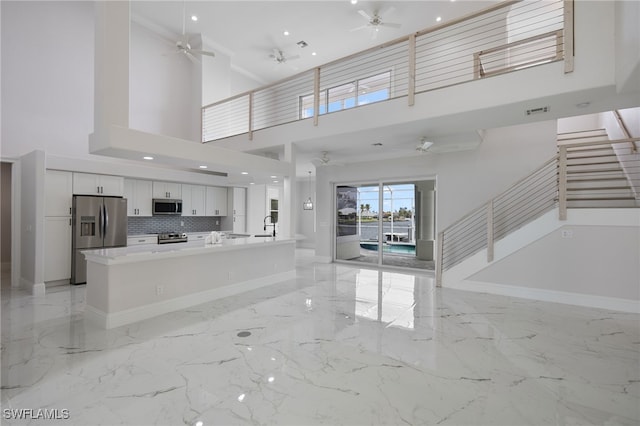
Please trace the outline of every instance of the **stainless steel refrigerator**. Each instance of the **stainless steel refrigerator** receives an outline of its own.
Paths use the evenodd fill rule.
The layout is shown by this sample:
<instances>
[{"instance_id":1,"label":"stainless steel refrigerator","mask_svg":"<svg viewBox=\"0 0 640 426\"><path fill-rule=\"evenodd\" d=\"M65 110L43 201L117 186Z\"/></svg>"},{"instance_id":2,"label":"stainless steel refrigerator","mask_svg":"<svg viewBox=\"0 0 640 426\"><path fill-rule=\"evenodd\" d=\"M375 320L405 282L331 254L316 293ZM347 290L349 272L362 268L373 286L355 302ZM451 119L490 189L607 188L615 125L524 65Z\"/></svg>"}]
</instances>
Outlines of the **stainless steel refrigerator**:
<instances>
[{"instance_id":1,"label":"stainless steel refrigerator","mask_svg":"<svg viewBox=\"0 0 640 426\"><path fill-rule=\"evenodd\" d=\"M72 267L71 284L78 284L85 283L87 279L87 270L86 261L81 251L91 249L127 246L127 199L119 197L107 197L85 196L75 195L73 199L72 256Z\"/></svg>"}]
</instances>

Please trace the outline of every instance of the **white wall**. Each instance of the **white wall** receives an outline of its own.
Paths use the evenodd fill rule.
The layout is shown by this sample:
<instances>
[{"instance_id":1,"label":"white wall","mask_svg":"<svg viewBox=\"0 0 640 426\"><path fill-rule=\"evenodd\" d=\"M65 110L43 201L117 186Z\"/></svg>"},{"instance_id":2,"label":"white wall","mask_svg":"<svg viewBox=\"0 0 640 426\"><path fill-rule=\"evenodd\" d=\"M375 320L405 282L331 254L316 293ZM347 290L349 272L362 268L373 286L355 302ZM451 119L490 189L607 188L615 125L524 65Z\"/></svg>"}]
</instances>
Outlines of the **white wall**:
<instances>
[{"instance_id":1,"label":"white wall","mask_svg":"<svg viewBox=\"0 0 640 426\"><path fill-rule=\"evenodd\" d=\"M2 156L6 158L16 158L37 149L73 156L88 155L87 136L93 129L93 91L94 11L93 2L43 2L1 1L2 14L1 36L2 44Z\"/></svg>"},{"instance_id":2,"label":"white wall","mask_svg":"<svg viewBox=\"0 0 640 426\"><path fill-rule=\"evenodd\" d=\"M510 256L495 263L469 278L474 281L487 282L522 287L560 291L635 300L640 300L640 228L607 226L572 226L562 228L533 243ZM562 231L572 231L572 238L562 238Z\"/></svg>"},{"instance_id":3,"label":"white wall","mask_svg":"<svg viewBox=\"0 0 640 426\"><path fill-rule=\"evenodd\" d=\"M298 178L296 188L296 196L294 202L294 211L298 212L296 226L296 233L305 239L298 241L298 247L311 248L315 247L316 239L315 221L316 217L317 207L315 190L316 184L315 178L309 180L309 178ZM303 202L307 200L310 195L314 205L314 210L303 210L302 206Z\"/></svg>"},{"instance_id":4,"label":"white wall","mask_svg":"<svg viewBox=\"0 0 640 426\"><path fill-rule=\"evenodd\" d=\"M419 155L404 159L352 164L341 167L317 167L317 232L316 255L323 257L331 257L333 203L332 184L338 182L376 181L380 180L436 178L436 220L438 232L475 208L504 191L518 180L528 175L556 154L556 121L548 121L532 124L486 130L482 144L476 150L455 153Z\"/></svg>"},{"instance_id":5,"label":"white wall","mask_svg":"<svg viewBox=\"0 0 640 426\"><path fill-rule=\"evenodd\" d=\"M193 63L184 55L175 53L175 45L170 45L162 38L136 22L131 22L130 54L130 115L129 119L130 127L138 130L196 141L200 141L200 121L201 65ZM210 58L206 58L202 61L208 63Z\"/></svg>"},{"instance_id":6,"label":"white wall","mask_svg":"<svg viewBox=\"0 0 640 426\"><path fill-rule=\"evenodd\" d=\"M615 26L616 44L615 48L616 52L616 82L619 90L640 90L640 24L640 2L633 0L614 1L615 5Z\"/></svg>"}]
</instances>

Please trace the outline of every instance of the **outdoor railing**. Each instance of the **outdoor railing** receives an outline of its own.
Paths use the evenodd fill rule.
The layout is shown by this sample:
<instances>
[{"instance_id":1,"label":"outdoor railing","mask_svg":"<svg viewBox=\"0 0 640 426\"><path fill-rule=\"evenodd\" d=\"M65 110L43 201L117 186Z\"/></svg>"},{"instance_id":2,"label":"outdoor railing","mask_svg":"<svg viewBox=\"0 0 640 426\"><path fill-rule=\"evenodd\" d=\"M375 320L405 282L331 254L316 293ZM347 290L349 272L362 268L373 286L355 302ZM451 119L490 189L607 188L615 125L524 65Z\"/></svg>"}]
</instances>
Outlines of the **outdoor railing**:
<instances>
[{"instance_id":1,"label":"outdoor railing","mask_svg":"<svg viewBox=\"0 0 640 426\"><path fill-rule=\"evenodd\" d=\"M476 13L407 36L332 62L269 85L202 107L202 143L247 133L251 140L254 131L300 120L313 118L314 125L318 125L320 115L341 111L371 103L406 97L409 105L414 105L416 94L560 60L565 62L565 72L573 71L573 0L514 0L501 3Z\"/></svg>"},{"instance_id":2,"label":"outdoor railing","mask_svg":"<svg viewBox=\"0 0 640 426\"><path fill-rule=\"evenodd\" d=\"M494 243L558 206L559 220L567 220L567 209L590 207L608 208L625 207L640 207L640 155L635 148L640 138L615 139L560 145L558 154L531 174L488 202L472 211L439 233L437 238L436 283L441 286L443 273L484 249L487 251L487 262L494 261Z\"/></svg>"}]
</instances>

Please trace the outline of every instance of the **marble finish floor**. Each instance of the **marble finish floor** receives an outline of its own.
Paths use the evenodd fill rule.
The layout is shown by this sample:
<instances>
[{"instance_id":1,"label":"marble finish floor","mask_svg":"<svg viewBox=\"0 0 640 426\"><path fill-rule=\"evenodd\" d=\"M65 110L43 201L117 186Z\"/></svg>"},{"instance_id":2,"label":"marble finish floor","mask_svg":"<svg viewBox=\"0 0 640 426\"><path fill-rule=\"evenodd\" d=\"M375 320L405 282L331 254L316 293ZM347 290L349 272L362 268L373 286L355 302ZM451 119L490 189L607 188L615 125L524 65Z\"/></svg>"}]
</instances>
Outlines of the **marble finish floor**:
<instances>
[{"instance_id":1,"label":"marble finish floor","mask_svg":"<svg viewBox=\"0 0 640 426\"><path fill-rule=\"evenodd\" d=\"M434 289L432 276L380 271L335 264L315 264L306 257L299 260L296 279L105 332L84 321L84 286L53 289L44 297L33 297L12 289L2 290L2 395L2 424L109 425L261 425L265 424L396 425L639 425L640 421L640 319L638 315L447 289ZM16 414L44 415L40 408L64 418L57 420L15 420Z\"/></svg>"}]
</instances>

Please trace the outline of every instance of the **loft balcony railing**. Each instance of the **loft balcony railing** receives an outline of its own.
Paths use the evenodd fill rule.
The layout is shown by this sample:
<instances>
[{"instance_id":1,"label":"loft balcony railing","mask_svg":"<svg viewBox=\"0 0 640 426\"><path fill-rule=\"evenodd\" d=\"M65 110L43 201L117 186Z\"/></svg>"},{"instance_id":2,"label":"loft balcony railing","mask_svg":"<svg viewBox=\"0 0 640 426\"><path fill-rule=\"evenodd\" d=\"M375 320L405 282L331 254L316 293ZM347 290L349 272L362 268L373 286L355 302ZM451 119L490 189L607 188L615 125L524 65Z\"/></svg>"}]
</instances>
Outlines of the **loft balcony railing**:
<instances>
[{"instance_id":1,"label":"loft balcony railing","mask_svg":"<svg viewBox=\"0 0 640 426\"><path fill-rule=\"evenodd\" d=\"M564 73L573 72L573 0L515 0L501 3L477 13L409 35L304 72L281 81L202 107L202 143L245 134L252 140L254 131L310 118L317 126L321 115L333 113L377 102L406 97L410 106L414 105L417 94L553 62L564 60Z\"/></svg>"}]
</instances>

